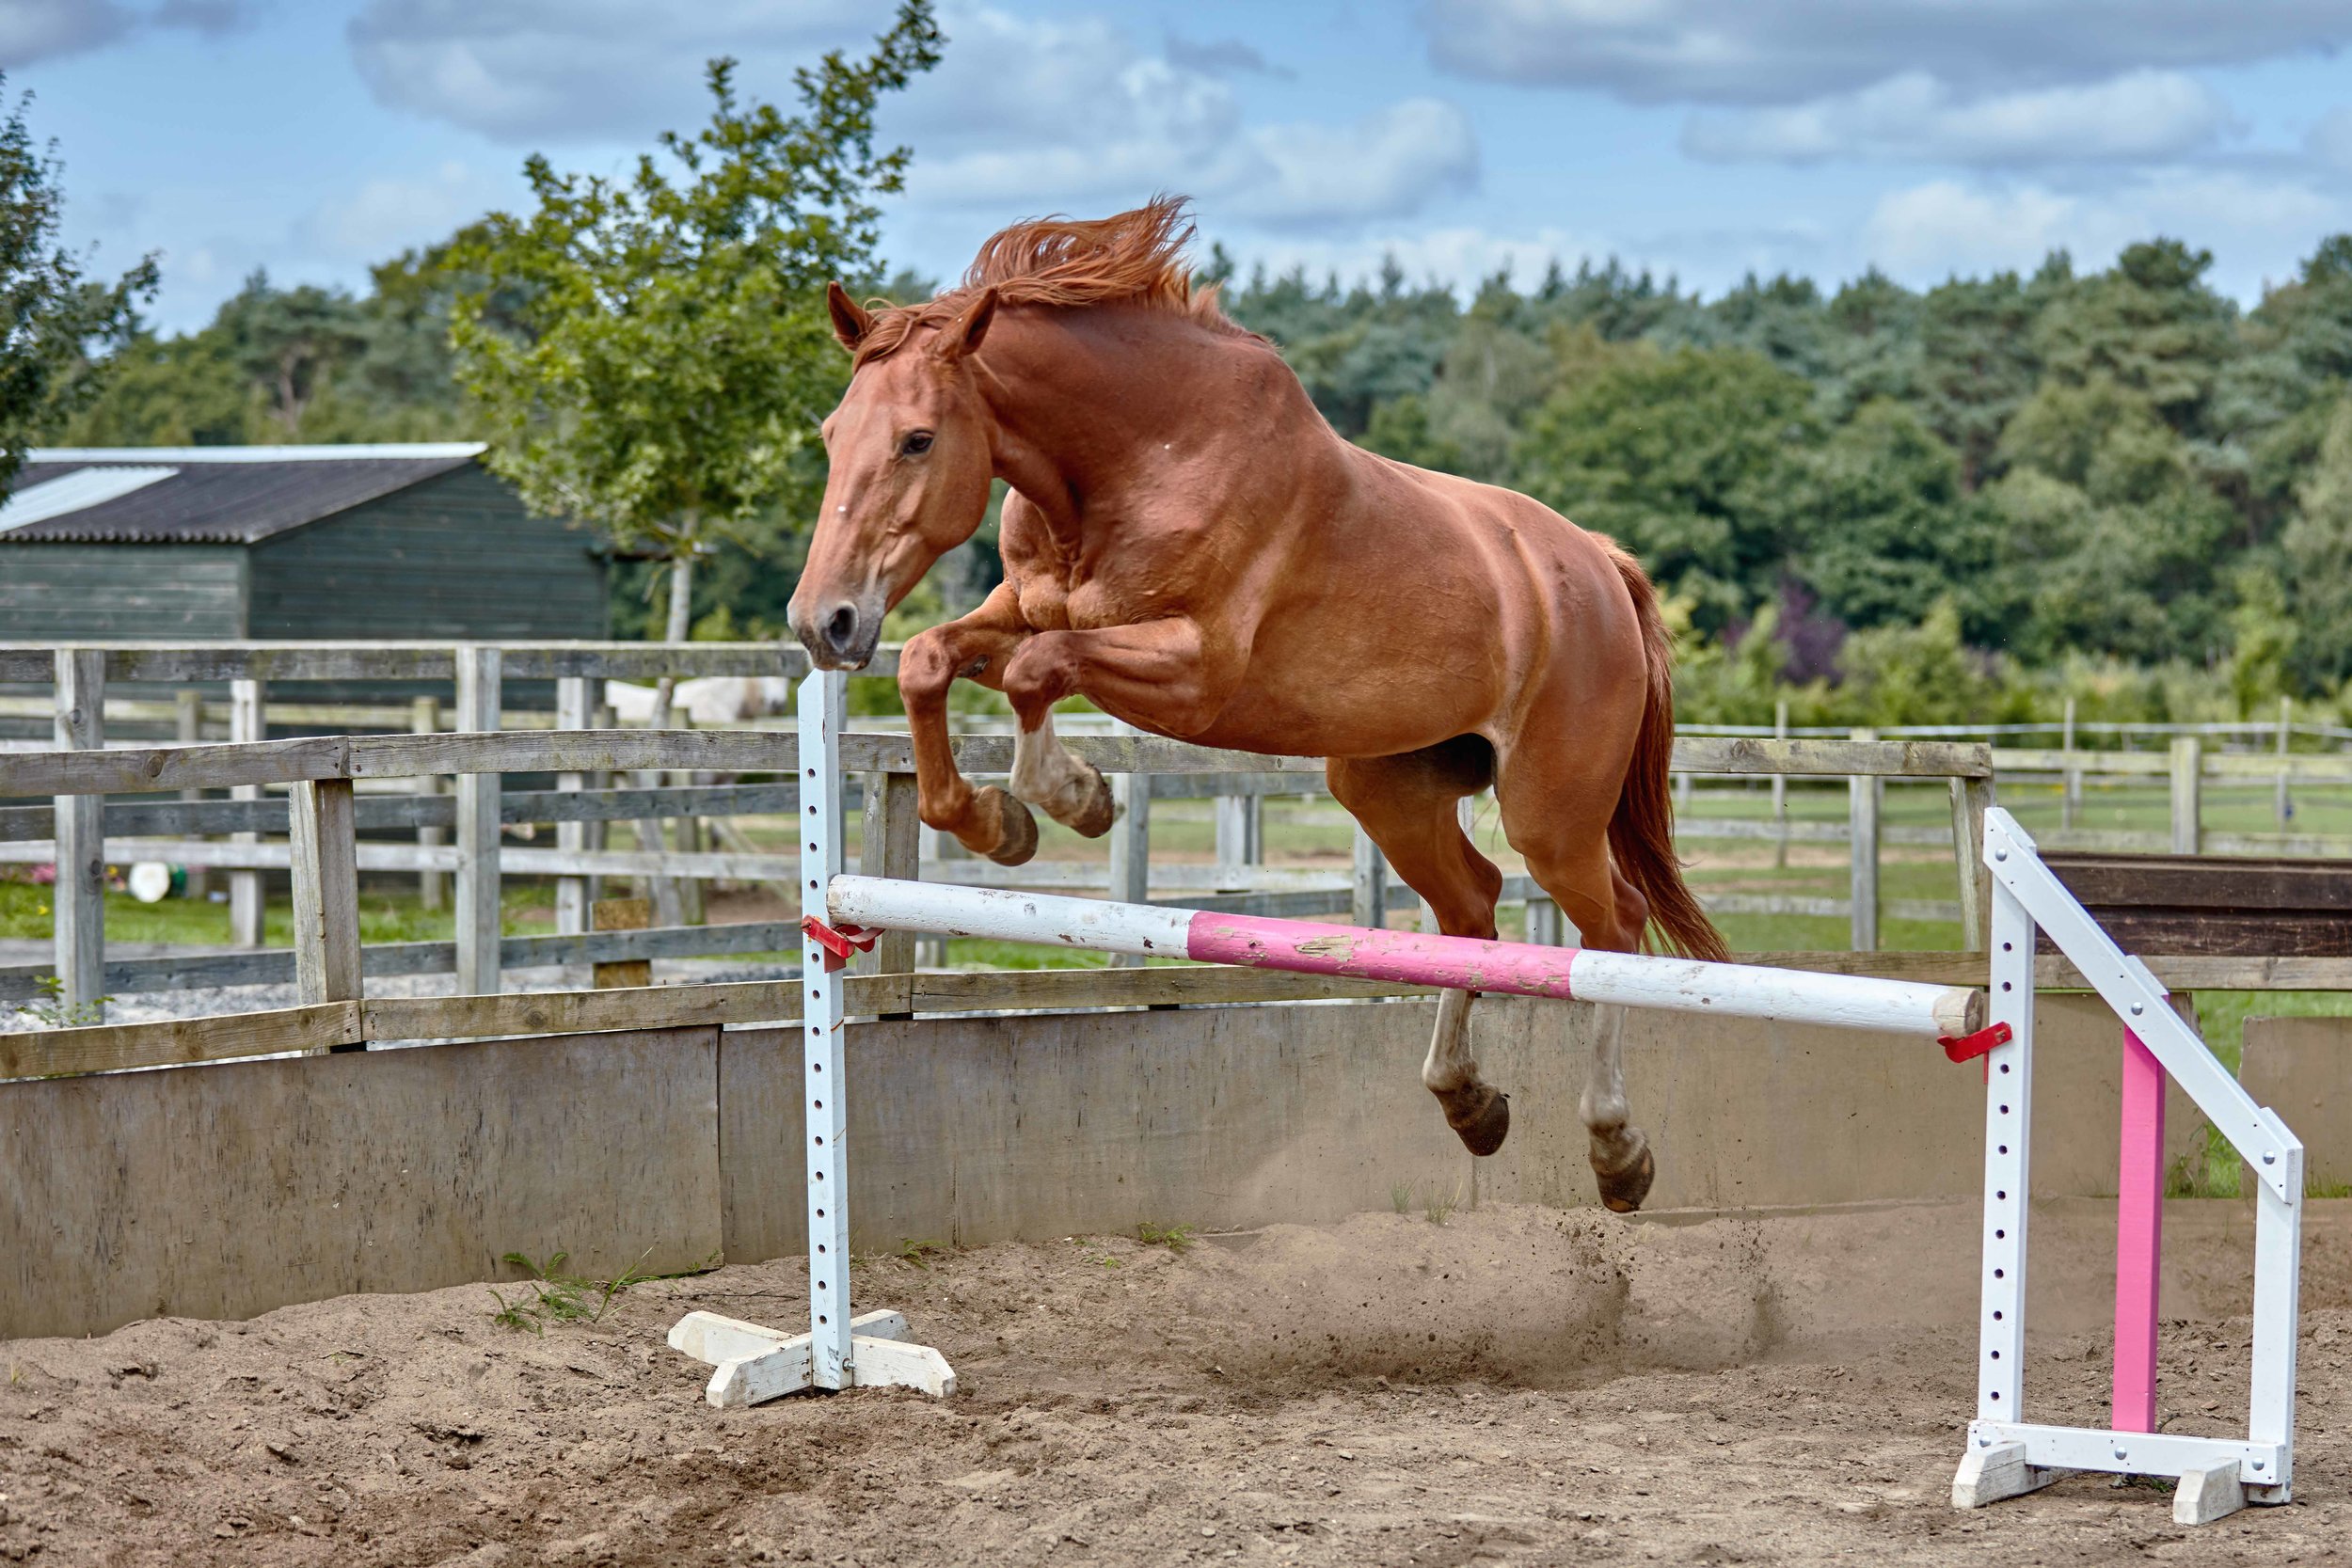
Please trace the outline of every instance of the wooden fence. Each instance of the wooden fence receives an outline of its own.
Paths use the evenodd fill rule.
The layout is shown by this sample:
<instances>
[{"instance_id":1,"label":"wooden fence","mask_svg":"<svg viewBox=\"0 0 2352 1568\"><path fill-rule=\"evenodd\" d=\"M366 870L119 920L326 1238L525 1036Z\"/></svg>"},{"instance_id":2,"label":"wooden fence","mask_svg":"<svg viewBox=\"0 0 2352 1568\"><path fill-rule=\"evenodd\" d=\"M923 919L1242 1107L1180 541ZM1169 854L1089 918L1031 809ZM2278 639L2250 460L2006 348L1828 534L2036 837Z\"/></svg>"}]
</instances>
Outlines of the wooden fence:
<instances>
[{"instance_id":1,"label":"wooden fence","mask_svg":"<svg viewBox=\"0 0 2352 1568\"><path fill-rule=\"evenodd\" d=\"M596 875L692 875L782 880L798 876L791 855L597 849L580 841L583 826L662 815L797 811L795 741L780 730L590 730L590 682L616 675L789 673L797 657L767 645L553 644L434 646L236 645L40 648L55 688L56 749L0 755L0 798L48 803L0 807L0 847L24 857L55 843L56 973L68 1007L131 988L294 979L300 1006L269 1013L0 1035L0 1076L77 1071L409 1039L795 1018L793 981L499 995L502 966L783 949L790 941L781 923L500 937L501 882L505 874L557 876L560 911L587 908L576 885ZM1220 802L1319 789L1322 764L1123 735L1073 736L1072 747L1112 779L1127 808L1111 836L1108 875L1051 863L1009 871L970 860L936 863L959 879L1031 886L1106 885L1113 897L1203 905L1278 914L1337 912L1368 924L1412 895L1389 885L1377 855L1359 852L1344 887L1260 867L1237 895L1224 867L1150 866L1146 847L1151 799L1212 793ZM103 920L103 865L151 855L254 874L282 866L294 886L292 951L107 962ZM888 939L859 979L862 1002L875 1014L1403 993L1408 989L1216 970L917 974L910 938ZM1952 790L1958 911L1974 937L1985 895L1975 854L1992 778L1985 748L1939 742L1688 737L1677 743L1677 768L1719 776L1790 775L1851 779L1855 843L1877 844L1876 782L1887 777L1947 778ZM264 679L449 679L459 732L263 738ZM163 745L105 743L106 685L113 680L231 680L235 740ZM901 879L922 873L908 737L866 733L848 737L846 765L863 783L866 870ZM357 876L362 868L444 872L454 881L455 942L360 947ZM561 728L501 731L501 685L510 673L557 680ZM364 999L362 976L454 968L458 998ZM960 765L978 776L1010 769L1010 736L963 736L956 741ZM1540 890L1517 878L1505 896L1527 900L1537 939L1565 934ZM502 822L555 822L554 849L501 845ZM601 784L609 775L736 775L741 782L707 785ZM445 844L360 843L362 827L444 832ZM1876 911L1875 856L1857 857L1855 908ZM24 682L37 650L0 648L0 677ZM555 774L553 790L501 791L506 774ZM1982 960L1929 954L1947 973L1973 974ZM1840 968L1839 955L1777 956L1802 967ZM450 796L416 794L414 780L453 777ZM185 837L205 832L239 835L229 844Z\"/></svg>"}]
</instances>

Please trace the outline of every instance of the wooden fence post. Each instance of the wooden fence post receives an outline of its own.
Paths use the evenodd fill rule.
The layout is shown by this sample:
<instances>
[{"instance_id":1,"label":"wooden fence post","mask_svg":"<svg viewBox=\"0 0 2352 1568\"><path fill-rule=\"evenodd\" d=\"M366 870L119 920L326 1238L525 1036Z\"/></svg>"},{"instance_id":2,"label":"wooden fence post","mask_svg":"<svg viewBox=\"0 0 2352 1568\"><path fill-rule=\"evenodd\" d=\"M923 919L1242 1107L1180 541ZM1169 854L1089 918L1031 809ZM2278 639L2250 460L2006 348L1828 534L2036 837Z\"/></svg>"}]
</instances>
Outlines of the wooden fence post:
<instances>
[{"instance_id":1,"label":"wooden fence post","mask_svg":"<svg viewBox=\"0 0 2352 1568\"><path fill-rule=\"evenodd\" d=\"M203 694L199 689L182 689L175 692L175 736L183 744L197 744L202 742ZM197 866L186 869L185 894L187 897L199 903L208 899L209 877L206 867ZM182 791L181 799L189 801L200 800L204 796L202 790L192 789Z\"/></svg>"},{"instance_id":2,"label":"wooden fence post","mask_svg":"<svg viewBox=\"0 0 2352 1568\"><path fill-rule=\"evenodd\" d=\"M1851 947L1855 952L1873 952L1879 950L1879 853L1880 780L1875 776L1850 776L1850 847ZM1851 738L1860 741L1875 740L1878 733L1869 727L1852 729Z\"/></svg>"},{"instance_id":3,"label":"wooden fence post","mask_svg":"<svg viewBox=\"0 0 2352 1568\"><path fill-rule=\"evenodd\" d=\"M2170 823L2173 854L2192 855L2201 853L2201 741L2195 736L2177 736L2172 739L2170 760Z\"/></svg>"},{"instance_id":4,"label":"wooden fence post","mask_svg":"<svg viewBox=\"0 0 2352 1568\"><path fill-rule=\"evenodd\" d=\"M296 781L288 797L293 931L298 1003L308 1005L361 999L362 988L353 783L347 779ZM333 1049L364 1050L363 1044Z\"/></svg>"},{"instance_id":5,"label":"wooden fence post","mask_svg":"<svg viewBox=\"0 0 2352 1568\"><path fill-rule=\"evenodd\" d=\"M232 870L229 875L231 943L241 948L257 949L264 945L264 875L257 870ZM258 679L235 679L230 682L230 741L252 742L266 739L265 685ZM262 799L264 790L259 785L237 785L230 790L232 799L253 800ZM259 844L261 835L252 832L231 835L233 843Z\"/></svg>"},{"instance_id":6,"label":"wooden fence post","mask_svg":"<svg viewBox=\"0 0 2352 1568\"><path fill-rule=\"evenodd\" d=\"M706 880L696 877L680 877L674 882L681 923L695 926L706 925ZM673 817L672 836L680 853L697 853L707 847L701 819L690 814ZM691 771L673 770L660 775L664 784L686 785L707 781ZM691 715L680 710L673 721L680 730L692 727Z\"/></svg>"},{"instance_id":7,"label":"wooden fence post","mask_svg":"<svg viewBox=\"0 0 2352 1568\"><path fill-rule=\"evenodd\" d=\"M442 728L438 698L427 695L415 698L411 705L411 732L419 735L438 734ZM419 873L419 906L425 911L438 911L445 903L445 879L442 871L427 868ZM421 847L435 847L448 843L447 832L437 825L419 827L417 842ZM427 774L413 780L411 788L418 796L430 797L439 795L442 784L437 776Z\"/></svg>"},{"instance_id":8,"label":"wooden fence post","mask_svg":"<svg viewBox=\"0 0 2352 1568\"><path fill-rule=\"evenodd\" d=\"M916 780L912 773L873 773L866 776L859 870L865 876L909 880L919 879L919 821L916 810ZM851 972L866 974L911 975L916 965L916 934L896 930L883 932L870 954L861 955ZM879 1017L891 1018L912 1017L912 980L908 981L907 1008L881 1010Z\"/></svg>"},{"instance_id":9,"label":"wooden fence post","mask_svg":"<svg viewBox=\"0 0 2352 1568\"><path fill-rule=\"evenodd\" d=\"M1222 876L1232 878L1235 887L1248 886L1246 868L1263 863L1262 795L1219 795L1214 800L1216 863Z\"/></svg>"},{"instance_id":10,"label":"wooden fence post","mask_svg":"<svg viewBox=\"0 0 2352 1568\"><path fill-rule=\"evenodd\" d=\"M1994 800L1993 780L1955 777L1949 781L1963 949L1969 952L1988 951L1991 899L1991 874L1983 860L1985 812Z\"/></svg>"},{"instance_id":11,"label":"wooden fence post","mask_svg":"<svg viewBox=\"0 0 2352 1568\"><path fill-rule=\"evenodd\" d=\"M2071 696L2065 699L2062 725L2062 751L2071 756L2062 772L2062 796L2061 827L2069 832L2074 828L2081 801L2082 777L2080 768L2072 762L2071 754L2075 749L2076 700Z\"/></svg>"},{"instance_id":12,"label":"wooden fence post","mask_svg":"<svg viewBox=\"0 0 2352 1568\"><path fill-rule=\"evenodd\" d=\"M2276 831L2283 834L2288 831L2293 813L2288 776L2283 765L2276 780L2274 809ZM2275 749L2277 754L2282 759L2288 754L2291 727L2292 698L2281 697L2280 701L2280 714Z\"/></svg>"},{"instance_id":13,"label":"wooden fence post","mask_svg":"<svg viewBox=\"0 0 2352 1568\"><path fill-rule=\"evenodd\" d=\"M1350 922L1359 927L1385 928L1386 896L1386 863L1381 851L1359 824L1353 828L1353 857Z\"/></svg>"},{"instance_id":14,"label":"wooden fence post","mask_svg":"<svg viewBox=\"0 0 2352 1568\"><path fill-rule=\"evenodd\" d=\"M1557 902L1547 897L1531 897L1525 904L1526 942L1545 945L1566 945L1565 924Z\"/></svg>"},{"instance_id":15,"label":"wooden fence post","mask_svg":"<svg viewBox=\"0 0 2352 1568\"><path fill-rule=\"evenodd\" d=\"M1124 772L1112 775L1111 785L1119 814L1109 832L1108 896L1113 900L1139 904L1150 901L1149 832L1152 779L1148 774ZM1139 967L1143 960L1132 955L1113 955L1110 959L1112 967ZM1135 734L1133 727L1120 722L1115 733Z\"/></svg>"},{"instance_id":16,"label":"wooden fence post","mask_svg":"<svg viewBox=\"0 0 2352 1568\"><path fill-rule=\"evenodd\" d=\"M469 773L456 776L455 968L457 994L488 995L501 991L500 775ZM456 648L456 731L495 733L501 726L502 656L499 647L469 644Z\"/></svg>"},{"instance_id":17,"label":"wooden fence post","mask_svg":"<svg viewBox=\"0 0 2352 1568\"><path fill-rule=\"evenodd\" d=\"M59 1000L71 1009L96 1008L105 991L103 795L65 795L54 798L55 879L53 896L56 974L61 988ZM59 649L55 656L55 742L59 749L90 750L103 748L105 657L103 649Z\"/></svg>"},{"instance_id":18,"label":"wooden fence post","mask_svg":"<svg viewBox=\"0 0 2352 1568\"><path fill-rule=\"evenodd\" d=\"M594 929L600 931L646 929L651 923L650 900L640 898L601 899L594 903L590 911ZM650 958L596 961L592 966L592 984L597 990L643 988L652 985Z\"/></svg>"},{"instance_id":19,"label":"wooden fence post","mask_svg":"<svg viewBox=\"0 0 2352 1568\"><path fill-rule=\"evenodd\" d=\"M1778 831L1775 845L1774 864L1776 868L1786 868L1788 853L1788 775L1776 772L1771 777L1771 800L1772 819ZM1775 701L1774 737L1780 741L1788 737L1789 709L1788 701L1784 698Z\"/></svg>"},{"instance_id":20,"label":"wooden fence post","mask_svg":"<svg viewBox=\"0 0 2352 1568\"><path fill-rule=\"evenodd\" d=\"M586 676L564 676L557 680L556 725L560 729L588 729L591 724L596 682ZM589 929L590 890L586 877L569 876L557 879L555 893L556 928L559 934L581 934ZM583 821L559 822L556 832L558 849L579 854L587 848L587 823ZM557 790L576 793L584 787L584 776L577 771L558 774Z\"/></svg>"}]
</instances>

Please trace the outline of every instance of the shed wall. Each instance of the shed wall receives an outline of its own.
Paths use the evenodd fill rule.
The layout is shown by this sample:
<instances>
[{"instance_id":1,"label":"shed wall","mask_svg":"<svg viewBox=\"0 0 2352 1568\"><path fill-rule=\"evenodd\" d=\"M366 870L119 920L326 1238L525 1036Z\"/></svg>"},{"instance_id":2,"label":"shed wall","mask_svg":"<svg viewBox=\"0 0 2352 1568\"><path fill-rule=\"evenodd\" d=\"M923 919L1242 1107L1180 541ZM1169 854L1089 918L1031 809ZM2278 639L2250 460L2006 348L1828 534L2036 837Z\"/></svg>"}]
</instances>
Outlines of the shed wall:
<instances>
[{"instance_id":1,"label":"shed wall","mask_svg":"<svg viewBox=\"0 0 2352 1568\"><path fill-rule=\"evenodd\" d=\"M469 466L264 542L252 550L252 608L246 635L258 639L600 639L607 627L604 572L587 531L530 514L502 483L483 468Z\"/></svg>"},{"instance_id":2,"label":"shed wall","mask_svg":"<svg viewBox=\"0 0 2352 1568\"><path fill-rule=\"evenodd\" d=\"M0 637L11 641L119 641L244 637L246 583L245 549L231 546L110 546L57 544L0 546Z\"/></svg>"}]
</instances>

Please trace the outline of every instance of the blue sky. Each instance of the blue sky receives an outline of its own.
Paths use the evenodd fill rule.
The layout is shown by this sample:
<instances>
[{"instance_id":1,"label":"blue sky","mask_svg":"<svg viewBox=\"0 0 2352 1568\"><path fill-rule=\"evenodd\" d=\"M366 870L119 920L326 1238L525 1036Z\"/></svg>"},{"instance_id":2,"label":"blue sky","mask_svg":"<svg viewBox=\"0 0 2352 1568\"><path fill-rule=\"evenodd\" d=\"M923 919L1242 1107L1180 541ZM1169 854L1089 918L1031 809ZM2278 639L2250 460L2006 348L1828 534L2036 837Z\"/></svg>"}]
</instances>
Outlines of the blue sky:
<instances>
[{"instance_id":1,"label":"blue sky","mask_svg":"<svg viewBox=\"0 0 2352 1568\"><path fill-rule=\"evenodd\" d=\"M947 62L889 110L884 133L914 149L914 178L886 221L889 260L951 277L984 233L1018 215L1110 211L1163 188L1193 193L1203 232L1248 261L1362 274L1394 252L1412 274L1466 282L1508 261L1530 277L1550 257L1617 256L1716 292L1752 269L1843 279L1874 263L1909 283L2036 262L2056 245L2096 266L2135 237L2171 234L2214 251L2218 285L2249 303L2329 233L2352 229L2352 0L941 0ZM700 62L714 53L740 55L747 90L788 99L790 65L873 34L889 17L879 0L0 0L0 64L66 159L70 238L117 266L159 250L167 281L155 316L169 328L198 326L247 273L362 287L366 265L520 197L520 160L534 149L573 168L614 168L658 129L700 118Z\"/></svg>"}]
</instances>

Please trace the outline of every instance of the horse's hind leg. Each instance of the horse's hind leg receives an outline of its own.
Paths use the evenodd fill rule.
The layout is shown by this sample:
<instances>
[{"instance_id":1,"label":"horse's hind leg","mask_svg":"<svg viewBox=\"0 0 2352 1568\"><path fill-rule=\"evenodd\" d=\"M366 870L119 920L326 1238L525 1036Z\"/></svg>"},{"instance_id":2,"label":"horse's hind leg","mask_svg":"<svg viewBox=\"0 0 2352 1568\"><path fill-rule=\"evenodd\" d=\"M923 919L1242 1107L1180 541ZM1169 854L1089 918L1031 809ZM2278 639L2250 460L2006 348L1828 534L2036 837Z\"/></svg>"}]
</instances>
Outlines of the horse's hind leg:
<instances>
[{"instance_id":1,"label":"horse's hind leg","mask_svg":"<svg viewBox=\"0 0 2352 1568\"><path fill-rule=\"evenodd\" d=\"M1563 746L1549 754L1523 746L1515 748L1497 783L1505 836L1526 860L1530 874L1575 925L1585 947L1634 951L1647 919L1647 901L1615 869L1607 847L1607 826L1615 807L1620 784L1606 773L1606 748ZM1602 1201L1613 1212L1638 1210L1655 1180L1655 1162L1645 1134L1630 1122L1621 1063L1626 1007L1595 1005L1596 1031L1589 1072L1579 1108L1589 1136L1589 1157ZM1591 777L1596 752L1600 752L1602 777Z\"/></svg>"},{"instance_id":2,"label":"horse's hind leg","mask_svg":"<svg viewBox=\"0 0 2352 1568\"><path fill-rule=\"evenodd\" d=\"M1460 828L1455 802L1484 787L1491 775L1491 752L1485 740L1468 736L1420 752L1377 759L1332 759L1326 768L1332 792L1384 852L1398 877L1428 901L1443 934L1491 939L1496 935L1494 914L1502 881L1500 871L1476 850ZM1422 1075L1425 1086L1438 1099L1448 1122L1473 1155L1489 1155L1501 1148L1509 1129L1508 1098L1481 1079L1469 1042L1469 1011L1476 992L1448 990L1443 994Z\"/></svg>"}]
</instances>

